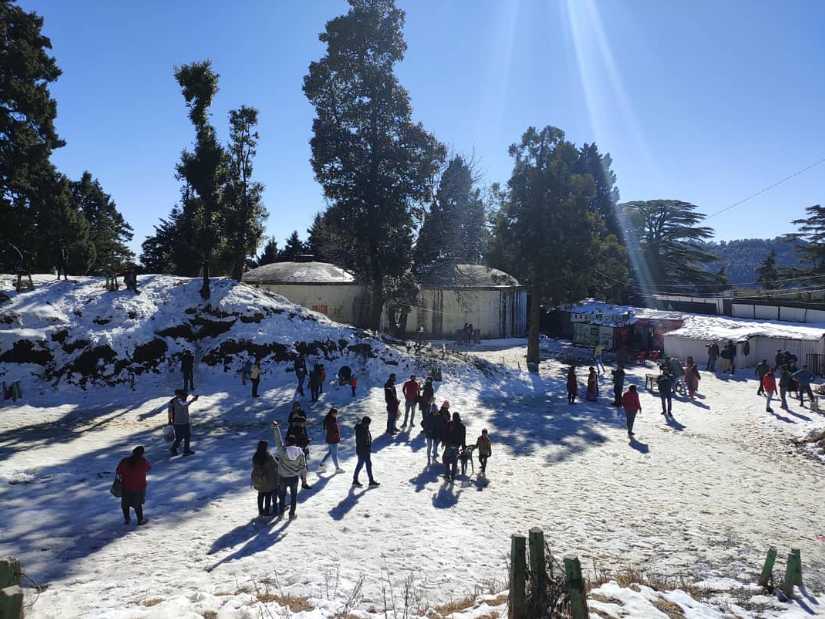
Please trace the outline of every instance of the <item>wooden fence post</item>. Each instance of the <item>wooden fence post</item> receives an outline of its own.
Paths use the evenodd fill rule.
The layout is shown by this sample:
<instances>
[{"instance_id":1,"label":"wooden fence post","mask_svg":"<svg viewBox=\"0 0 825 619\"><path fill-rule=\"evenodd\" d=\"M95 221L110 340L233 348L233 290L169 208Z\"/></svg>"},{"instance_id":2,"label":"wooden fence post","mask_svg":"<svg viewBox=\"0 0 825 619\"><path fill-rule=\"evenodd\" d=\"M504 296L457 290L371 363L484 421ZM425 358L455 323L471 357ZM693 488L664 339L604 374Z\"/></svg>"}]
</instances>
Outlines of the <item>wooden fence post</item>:
<instances>
[{"instance_id":1,"label":"wooden fence post","mask_svg":"<svg viewBox=\"0 0 825 619\"><path fill-rule=\"evenodd\" d=\"M564 566L567 583L568 594L571 604L571 615L573 619L588 619L588 612L586 596L586 589L581 570L581 566L578 557L571 555L564 556Z\"/></svg>"},{"instance_id":2,"label":"wooden fence post","mask_svg":"<svg viewBox=\"0 0 825 619\"><path fill-rule=\"evenodd\" d=\"M777 555L777 551L775 547L770 547L765 561L762 570L758 583L761 587L768 587L773 580L773 569Z\"/></svg>"},{"instance_id":3,"label":"wooden fence post","mask_svg":"<svg viewBox=\"0 0 825 619\"><path fill-rule=\"evenodd\" d=\"M787 598L793 597L794 585L802 587L801 553L799 549L792 549L788 557L784 582L783 585L783 592Z\"/></svg>"},{"instance_id":4,"label":"wooden fence post","mask_svg":"<svg viewBox=\"0 0 825 619\"><path fill-rule=\"evenodd\" d=\"M527 615L526 608L526 589L527 569L525 551L526 553L526 538L522 535L511 535L511 545L508 619L526 619Z\"/></svg>"},{"instance_id":5,"label":"wooden fence post","mask_svg":"<svg viewBox=\"0 0 825 619\"><path fill-rule=\"evenodd\" d=\"M546 609L546 590L547 582L545 548L545 540L543 530L539 528L531 528L529 532L529 558L531 591L530 600L530 606L532 610L532 616L544 616Z\"/></svg>"}]
</instances>

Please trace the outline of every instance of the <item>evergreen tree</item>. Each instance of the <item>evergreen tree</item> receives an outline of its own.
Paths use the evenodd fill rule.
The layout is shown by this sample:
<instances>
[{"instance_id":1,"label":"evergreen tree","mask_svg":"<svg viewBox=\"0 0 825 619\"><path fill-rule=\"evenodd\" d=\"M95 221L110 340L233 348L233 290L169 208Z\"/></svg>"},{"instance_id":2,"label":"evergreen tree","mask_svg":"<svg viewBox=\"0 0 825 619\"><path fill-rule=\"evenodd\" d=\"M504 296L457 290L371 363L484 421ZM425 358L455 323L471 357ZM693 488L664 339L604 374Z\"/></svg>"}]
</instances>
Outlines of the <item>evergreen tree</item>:
<instances>
[{"instance_id":1,"label":"evergreen tree","mask_svg":"<svg viewBox=\"0 0 825 619\"><path fill-rule=\"evenodd\" d=\"M485 253L487 237L485 204L480 191L476 186L471 167L463 157L455 156L450 161L441 176L430 210L426 213L417 239L414 253L416 270L419 275L426 273L444 262L478 264L482 262Z\"/></svg>"},{"instance_id":2,"label":"evergreen tree","mask_svg":"<svg viewBox=\"0 0 825 619\"><path fill-rule=\"evenodd\" d=\"M769 254L757 269L758 282L762 288L769 290L780 288L779 277L776 261L776 252L772 248Z\"/></svg>"},{"instance_id":3,"label":"evergreen tree","mask_svg":"<svg viewBox=\"0 0 825 619\"><path fill-rule=\"evenodd\" d=\"M257 109L243 106L230 112L230 143L228 149L228 171L223 203L225 223L223 229L226 239L225 247L228 253L228 262L231 266L231 276L240 282L248 256L254 256L263 235L263 223L267 213L262 202L263 184L252 181L253 164L258 139L257 126Z\"/></svg>"},{"instance_id":4,"label":"evergreen tree","mask_svg":"<svg viewBox=\"0 0 825 619\"><path fill-rule=\"evenodd\" d=\"M511 145L509 151L514 160L514 168L506 190L500 194L502 204L496 215L491 254L495 261L493 265L510 272L528 286L530 297L528 351L527 362L538 363L540 307L543 303L557 304L581 299L592 286L601 253L601 218L589 208L595 191L591 175L577 173L579 152L560 129L548 126L541 130L531 127L524 134L520 143Z\"/></svg>"},{"instance_id":5,"label":"evergreen tree","mask_svg":"<svg viewBox=\"0 0 825 619\"><path fill-rule=\"evenodd\" d=\"M676 200L631 201L620 205L623 215L625 244L629 248L637 287L643 295L650 291L674 289L685 293L694 287L700 290L719 286L720 280L718 274L706 271L705 265L713 262L717 259L700 244L713 236L712 228L700 225L705 218L703 214L696 212L697 206Z\"/></svg>"},{"instance_id":6,"label":"evergreen tree","mask_svg":"<svg viewBox=\"0 0 825 619\"><path fill-rule=\"evenodd\" d=\"M326 54L321 60L311 63L304 81L304 92L316 110L311 141L313 170L331 204L324 218L347 252L347 263L341 265L352 269L369 287L371 296L369 325L378 329L391 279L402 277L412 267L413 209L430 197L433 178L444 155L444 148L419 124L412 123L410 98L393 73L394 65L402 60L406 47L403 37L404 13L390 0L349 0L350 11L328 22L319 39L326 45Z\"/></svg>"},{"instance_id":7,"label":"evergreen tree","mask_svg":"<svg viewBox=\"0 0 825 619\"><path fill-rule=\"evenodd\" d=\"M132 229L117 209L116 205L109 194L105 193L98 180L94 179L87 170L78 181L71 183L71 192L75 206L88 222L90 241L94 246L96 260L88 272L95 274L106 274L117 271L135 257L126 244L133 238Z\"/></svg>"},{"instance_id":8,"label":"evergreen tree","mask_svg":"<svg viewBox=\"0 0 825 619\"><path fill-rule=\"evenodd\" d=\"M8 0L0 0L0 118L0 234L0 267L11 270L50 262L37 253L51 253L40 237L38 226L46 224L50 189L59 188L61 179L49 161L52 151L65 145L54 128L57 106L49 91L50 84L59 78L61 73L53 57L48 54L52 43L42 33L43 19L34 13L29 13ZM25 264L19 264L19 255L12 247L20 248Z\"/></svg>"},{"instance_id":9,"label":"evergreen tree","mask_svg":"<svg viewBox=\"0 0 825 619\"><path fill-rule=\"evenodd\" d=\"M196 131L194 150L183 152L177 168L178 178L186 184L187 189L183 205L182 218L186 224L184 228L193 228L193 244L200 249L203 281L201 296L205 299L210 297L209 274L213 259L219 253L221 238L219 232L223 223L221 209L222 189L226 173L226 155L217 138L214 128L208 121L208 110L218 89L218 75L212 70L211 61L193 62L175 69L175 77L180 86L189 111L189 117Z\"/></svg>"},{"instance_id":10,"label":"evergreen tree","mask_svg":"<svg viewBox=\"0 0 825 619\"><path fill-rule=\"evenodd\" d=\"M276 241L274 237L270 237L265 244L261 253L258 257L256 261L257 266L262 266L277 262L279 257L279 252Z\"/></svg>"},{"instance_id":11,"label":"evergreen tree","mask_svg":"<svg viewBox=\"0 0 825 619\"><path fill-rule=\"evenodd\" d=\"M279 258L280 261L295 261L300 256L305 253L305 249L304 244L301 240L296 229L291 235L290 235L285 243L284 249L280 251Z\"/></svg>"},{"instance_id":12,"label":"evergreen tree","mask_svg":"<svg viewBox=\"0 0 825 619\"><path fill-rule=\"evenodd\" d=\"M179 241L177 231L177 225L180 215L180 211L176 205L173 209L168 219L161 219L159 224L154 226L154 233L143 240L140 260L144 270L149 273L166 274L177 274L178 270L175 260L175 249Z\"/></svg>"},{"instance_id":13,"label":"evergreen tree","mask_svg":"<svg viewBox=\"0 0 825 619\"><path fill-rule=\"evenodd\" d=\"M807 217L795 220L791 222L799 227L799 231L788 236L793 239L806 242L800 246L799 252L805 263L798 270L798 274L802 276L813 276L825 274L825 209L820 205L814 205L806 208Z\"/></svg>"}]
</instances>

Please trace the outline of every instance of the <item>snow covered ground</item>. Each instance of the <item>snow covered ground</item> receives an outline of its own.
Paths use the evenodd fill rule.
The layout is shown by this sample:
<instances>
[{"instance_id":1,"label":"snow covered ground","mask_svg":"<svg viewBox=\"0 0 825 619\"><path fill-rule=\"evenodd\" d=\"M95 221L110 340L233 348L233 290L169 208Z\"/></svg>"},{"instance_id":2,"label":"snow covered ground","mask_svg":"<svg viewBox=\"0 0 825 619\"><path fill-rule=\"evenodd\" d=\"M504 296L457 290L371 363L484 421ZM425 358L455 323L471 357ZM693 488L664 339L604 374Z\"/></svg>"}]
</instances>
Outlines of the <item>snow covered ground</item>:
<instances>
[{"instance_id":1,"label":"snow covered ground","mask_svg":"<svg viewBox=\"0 0 825 619\"><path fill-rule=\"evenodd\" d=\"M192 408L195 457L170 459L162 434L169 389L179 382L171 367L129 386L51 389L47 383L25 388L27 403L0 409L0 553L19 556L29 577L49 586L37 596L29 590L30 617L230 617L289 616L278 603L262 604L270 593L308 597L313 608L291 613L296 617L329 617L340 611L363 577L353 616L384 616L385 595L400 605L406 580L421 606L433 605L503 586L510 534L542 526L555 553L576 553L589 573L636 567L671 579L702 580L714 591L702 604L675 590L664 597L689 617L754 616L808 617L825 607L825 536L823 464L795 447L789 440L825 423L825 417L793 404L789 412L767 413L748 370L726 379L704 373L697 402L676 401L672 423L660 417L658 400L643 391L635 441L628 442L622 418L610 405L607 380L598 403L566 404L562 364L544 361L538 376L523 372L524 342L507 342L507 349L487 343L474 353L499 367L487 374L470 364L448 363L436 396L462 415L472 440L486 426L494 444L486 482L473 474L450 485L440 477L441 467L428 467L420 427L391 439L379 434L385 423L382 385L388 371L417 372L415 360L399 352L365 360L346 356L326 364L330 377L346 362L362 376L357 397L328 384L319 404L304 403L313 421L312 489L301 492L296 522L258 521L254 493L249 487L250 460L258 439L270 439L269 422L286 418L295 382L285 363L267 365L260 399L253 400L234 372L201 364L194 380L201 398ZM117 501L108 494L115 465L136 444L144 444L153 467L146 507L149 525L123 527ZM771 544L779 550L778 574L791 547L801 549L806 592L790 605L750 588ZM592 593L590 606L607 616L662 617L660 595L640 586L634 590L607 583ZM374 419L376 477L383 483L379 489L351 489L354 422L366 413ZM323 452L320 418L332 404L342 411L344 474L319 473L316 465ZM489 598L454 616L470 618L502 610L500 599ZM636 368L628 380L642 386L647 369Z\"/></svg>"}]
</instances>

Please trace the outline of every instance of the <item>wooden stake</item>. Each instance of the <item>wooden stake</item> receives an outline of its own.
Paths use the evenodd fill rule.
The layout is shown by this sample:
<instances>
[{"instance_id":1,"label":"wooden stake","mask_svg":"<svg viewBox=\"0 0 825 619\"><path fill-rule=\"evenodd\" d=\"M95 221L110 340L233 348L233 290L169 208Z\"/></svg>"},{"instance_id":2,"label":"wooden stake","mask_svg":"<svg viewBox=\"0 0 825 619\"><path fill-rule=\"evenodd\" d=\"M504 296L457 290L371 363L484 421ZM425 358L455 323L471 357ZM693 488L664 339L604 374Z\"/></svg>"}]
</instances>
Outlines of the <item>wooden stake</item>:
<instances>
[{"instance_id":1,"label":"wooden stake","mask_svg":"<svg viewBox=\"0 0 825 619\"><path fill-rule=\"evenodd\" d=\"M765 561L762 570L758 583L761 587L767 587L773 583L773 570L777 555L777 551L775 547L770 547Z\"/></svg>"},{"instance_id":2,"label":"wooden stake","mask_svg":"<svg viewBox=\"0 0 825 619\"><path fill-rule=\"evenodd\" d=\"M511 542L509 597L508 619L527 619L526 596L526 591L527 569L525 553L526 549L526 538L522 535L511 535Z\"/></svg>"},{"instance_id":3,"label":"wooden stake","mask_svg":"<svg viewBox=\"0 0 825 619\"><path fill-rule=\"evenodd\" d=\"M9 557L4 559L0 559L0 589L11 586L20 584L22 572L20 564L14 557Z\"/></svg>"},{"instance_id":4,"label":"wooden stake","mask_svg":"<svg viewBox=\"0 0 825 619\"><path fill-rule=\"evenodd\" d=\"M581 571L581 566L579 560L576 556L569 555L564 557L564 565L569 597L571 602L571 615L573 619L588 619L589 615L587 605L585 584Z\"/></svg>"},{"instance_id":5,"label":"wooden stake","mask_svg":"<svg viewBox=\"0 0 825 619\"><path fill-rule=\"evenodd\" d=\"M788 557L784 582L783 585L783 592L788 599L793 598L794 585L802 587L802 578L801 553L799 549L792 549Z\"/></svg>"},{"instance_id":6,"label":"wooden stake","mask_svg":"<svg viewBox=\"0 0 825 619\"><path fill-rule=\"evenodd\" d=\"M546 588L547 582L544 532L539 528L532 528L529 532L529 555L531 591L530 600L530 606L532 610L532 616L541 616L545 614L546 608Z\"/></svg>"},{"instance_id":7,"label":"wooden stake","mask_svg":"<svg viewBox=\"0 0 825 619\"><path fill-rule=\"evenodd\" d=\"M19 585L12 585L4 588L0 588L0 618L5 619L23 619L23 591Z\"/></svg>"}]
</instances>

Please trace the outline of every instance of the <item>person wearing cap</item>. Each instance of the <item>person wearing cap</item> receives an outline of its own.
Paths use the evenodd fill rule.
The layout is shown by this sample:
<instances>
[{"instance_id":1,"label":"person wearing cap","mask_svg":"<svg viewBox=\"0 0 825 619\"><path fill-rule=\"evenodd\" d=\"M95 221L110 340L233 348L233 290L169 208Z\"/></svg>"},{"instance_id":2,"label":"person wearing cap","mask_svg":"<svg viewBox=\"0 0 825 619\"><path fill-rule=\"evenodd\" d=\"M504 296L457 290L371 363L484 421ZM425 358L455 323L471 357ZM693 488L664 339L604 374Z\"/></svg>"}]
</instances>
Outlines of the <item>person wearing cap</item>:
<instances>
[{"instance_id":1,"label":"person wearing cap","mask_svg":"<svg viewBox=\"0 0 825 619\"><path fill-rule=\"evenodd\" d=\"M372 440L372 436L369 429L371 421L370 417L366 416L355 426L355 432L357 463L353 476L352 486L357 487L363 486L359 481L359 475L362 467L366 467L367 474L369 481L369 487L373 488L381 485L373 477L371 458Z\"/></svg>"},{"instance_id":2,"label":"person wearing cap","mask_svg":"<svg viewBox=\"0 0 825 619\"><path fill-rule=\"evenodd\" d=\"M416 375L411 375L409 380L404 383L402 389L405 399L405 415L402 424L402 428L406 428L408 423L408 416L411 429L414 424L415 409L418 402L420 391L420 386L416 379Z\"/></svg>"},{"instance_id":3,"label":"person wearing cap","mask_svg":"<svg viewBox=\"0 0 825 619\"><path fill-rule=\"evenodd\" d=\"M393 435L399 432L396 425L399 408L399 399L396 390L396 375L392 372L384 386L384 392L387 411L387 434Z\"/></svg>"},{"instance_id":4,"label":"person wearing cap","mask_svg":"<svg viewBox=\"0 0 825 619\"><path fill-rule=\"evenodd\" d=\"M150 463L144 457L144 446L137 446L132 450L131 455L121 460L116 469L116 474L121 482L121 506L125 524L130 524L130 509L134 509L138 525L143 525L146 521L143 512L143 506L147 484L147 475L151 468Z\"/></svg>"}]
</instances>

